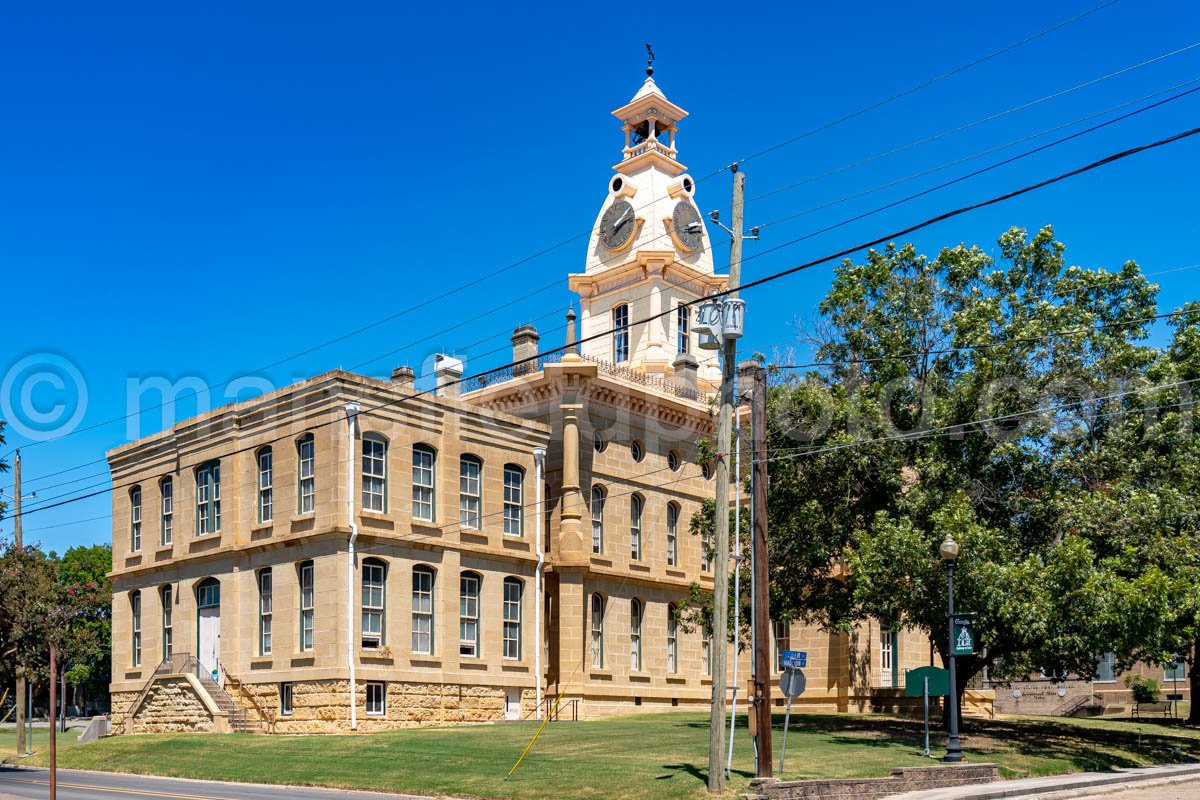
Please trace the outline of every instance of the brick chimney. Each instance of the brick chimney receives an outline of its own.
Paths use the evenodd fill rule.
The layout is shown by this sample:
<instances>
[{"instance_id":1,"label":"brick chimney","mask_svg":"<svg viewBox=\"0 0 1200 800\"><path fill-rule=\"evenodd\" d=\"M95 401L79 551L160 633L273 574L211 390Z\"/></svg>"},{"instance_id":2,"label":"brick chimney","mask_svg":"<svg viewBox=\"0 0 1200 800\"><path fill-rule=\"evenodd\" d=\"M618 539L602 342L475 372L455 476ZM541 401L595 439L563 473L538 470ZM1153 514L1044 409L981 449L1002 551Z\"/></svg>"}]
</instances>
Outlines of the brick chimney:
<instances>
[{"instance_id":1,"label":"brick chimney","mask_svg":"<svg viewBox=\"0 0 1200 800\"><path fill-rule=\"evenodd\" d=\"M400 388L411 389L414 387L415 379L415 372L410 366L404 365L394 368L391 374L391 381Z\"/></svg>"},{"instance_id":2,"label":"brick chimney","mask_svg":"<svg viewBox=\"0 0 1200 800\"><path fill-rule=\"evenodd\" d=\"M512 353L512 361L517 362L537 355L540 337L536 328L532 325L526 324L516 328L511 338L513 348ZM513 371L515 375L522 375L537 371L538 363L534 360L523 363L516 364Z\"/></svg>"},{"instance_id":3,"label":"brick chimney","mask_svg":"<svg viewBox=\"0 0 1200 800\"><path fill-rule=\"evenodd\" d=\"M434 370L436 381L436 395L442 397L459 397L461 384L457 382L463 375L463 365L461 360L438 353L435 357Z\"/></svg>"}]
</instances>

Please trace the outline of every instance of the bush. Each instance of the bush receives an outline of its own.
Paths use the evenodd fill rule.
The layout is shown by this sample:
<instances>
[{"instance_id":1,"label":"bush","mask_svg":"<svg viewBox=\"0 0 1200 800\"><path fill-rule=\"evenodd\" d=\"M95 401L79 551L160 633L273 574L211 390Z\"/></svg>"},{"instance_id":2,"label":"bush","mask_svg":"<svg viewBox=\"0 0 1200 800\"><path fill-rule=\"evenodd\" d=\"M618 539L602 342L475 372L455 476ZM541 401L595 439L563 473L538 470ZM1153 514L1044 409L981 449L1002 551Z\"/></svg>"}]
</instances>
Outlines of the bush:
<instances>
[{"instance_id":1,"label":"bush","mask_svg":"<svg viewBox=\"0 0 1200 800\"><path fill-rule=\"evenodd\" d=\"M1144 677L1139 675L1127 675L1124 679L1125 685L1131 689L1135 703L1152 703L1157 702L1161 694L1161 685L1157 679Z\"/></svg>"}]
</instances>

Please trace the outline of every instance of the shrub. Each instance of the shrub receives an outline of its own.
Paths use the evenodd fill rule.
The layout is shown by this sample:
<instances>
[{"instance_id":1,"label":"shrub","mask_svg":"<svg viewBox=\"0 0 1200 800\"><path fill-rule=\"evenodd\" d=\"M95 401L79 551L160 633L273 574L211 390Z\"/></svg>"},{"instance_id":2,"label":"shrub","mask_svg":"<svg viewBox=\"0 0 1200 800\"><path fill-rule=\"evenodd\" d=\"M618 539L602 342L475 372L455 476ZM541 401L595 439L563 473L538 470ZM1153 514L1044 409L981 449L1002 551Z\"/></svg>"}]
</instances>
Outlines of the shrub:
<instances>
[{"instance_id":1,"label":"shrub","mask_svg":"<svg viewBox=\"0 0 1200 800\"><path fill-rule=\"evenodd\" d=\"M1125 685L1131 689L1135 703L1152 703L1157 702L1161 694L1161 685L1157 679L1130 674L1124 678Z\"/></svg>"}]
</instances>

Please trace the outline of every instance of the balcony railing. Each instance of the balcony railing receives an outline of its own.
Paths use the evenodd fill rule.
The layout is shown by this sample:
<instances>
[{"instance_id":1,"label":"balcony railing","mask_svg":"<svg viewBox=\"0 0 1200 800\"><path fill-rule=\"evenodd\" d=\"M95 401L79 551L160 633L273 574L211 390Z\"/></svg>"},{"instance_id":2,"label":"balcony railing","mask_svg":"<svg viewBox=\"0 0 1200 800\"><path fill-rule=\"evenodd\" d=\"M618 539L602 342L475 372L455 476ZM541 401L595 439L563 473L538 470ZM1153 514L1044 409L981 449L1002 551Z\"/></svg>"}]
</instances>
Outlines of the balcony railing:
<instances>
[{"instance_id":1,"label":"balcony railing","mask_svg":"<svg viewBox=\"0 0 1200 800\"><path fill-rule=\"evenodd\" d=\"M655 389L674 396L695 401L703 401L707 396L694 388L681 384L659 375L645 374L623 364L614 364L603 359L585 356L581 356L584 360L597 366L600 372L640 385ZM482 374L464 382L461 391L469 392L512 380L521 376L541 371L546 364L559 363L562 358L562 353L555 353L532 361Z\"/></svg>"}]
</instances>

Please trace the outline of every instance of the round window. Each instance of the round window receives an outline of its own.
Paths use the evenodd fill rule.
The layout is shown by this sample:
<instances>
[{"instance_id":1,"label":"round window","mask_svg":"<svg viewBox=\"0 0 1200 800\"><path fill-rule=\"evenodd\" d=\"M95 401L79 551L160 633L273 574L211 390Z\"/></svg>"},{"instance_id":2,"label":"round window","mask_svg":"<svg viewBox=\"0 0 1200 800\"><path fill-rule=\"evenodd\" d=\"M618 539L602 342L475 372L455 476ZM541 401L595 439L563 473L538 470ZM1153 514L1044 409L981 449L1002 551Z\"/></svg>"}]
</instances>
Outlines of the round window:
<instances>
[{"instance_id":1,"label":"round window","mask_svg":"<svg viewBox=\"0 0 1200 800\"><path fill-rule=\"evenodd\" d=\"M617 193L623 190L623 179L619 176L614 176L610 184L610 188L613 193Z\"/></svg>"}]
</instances>

